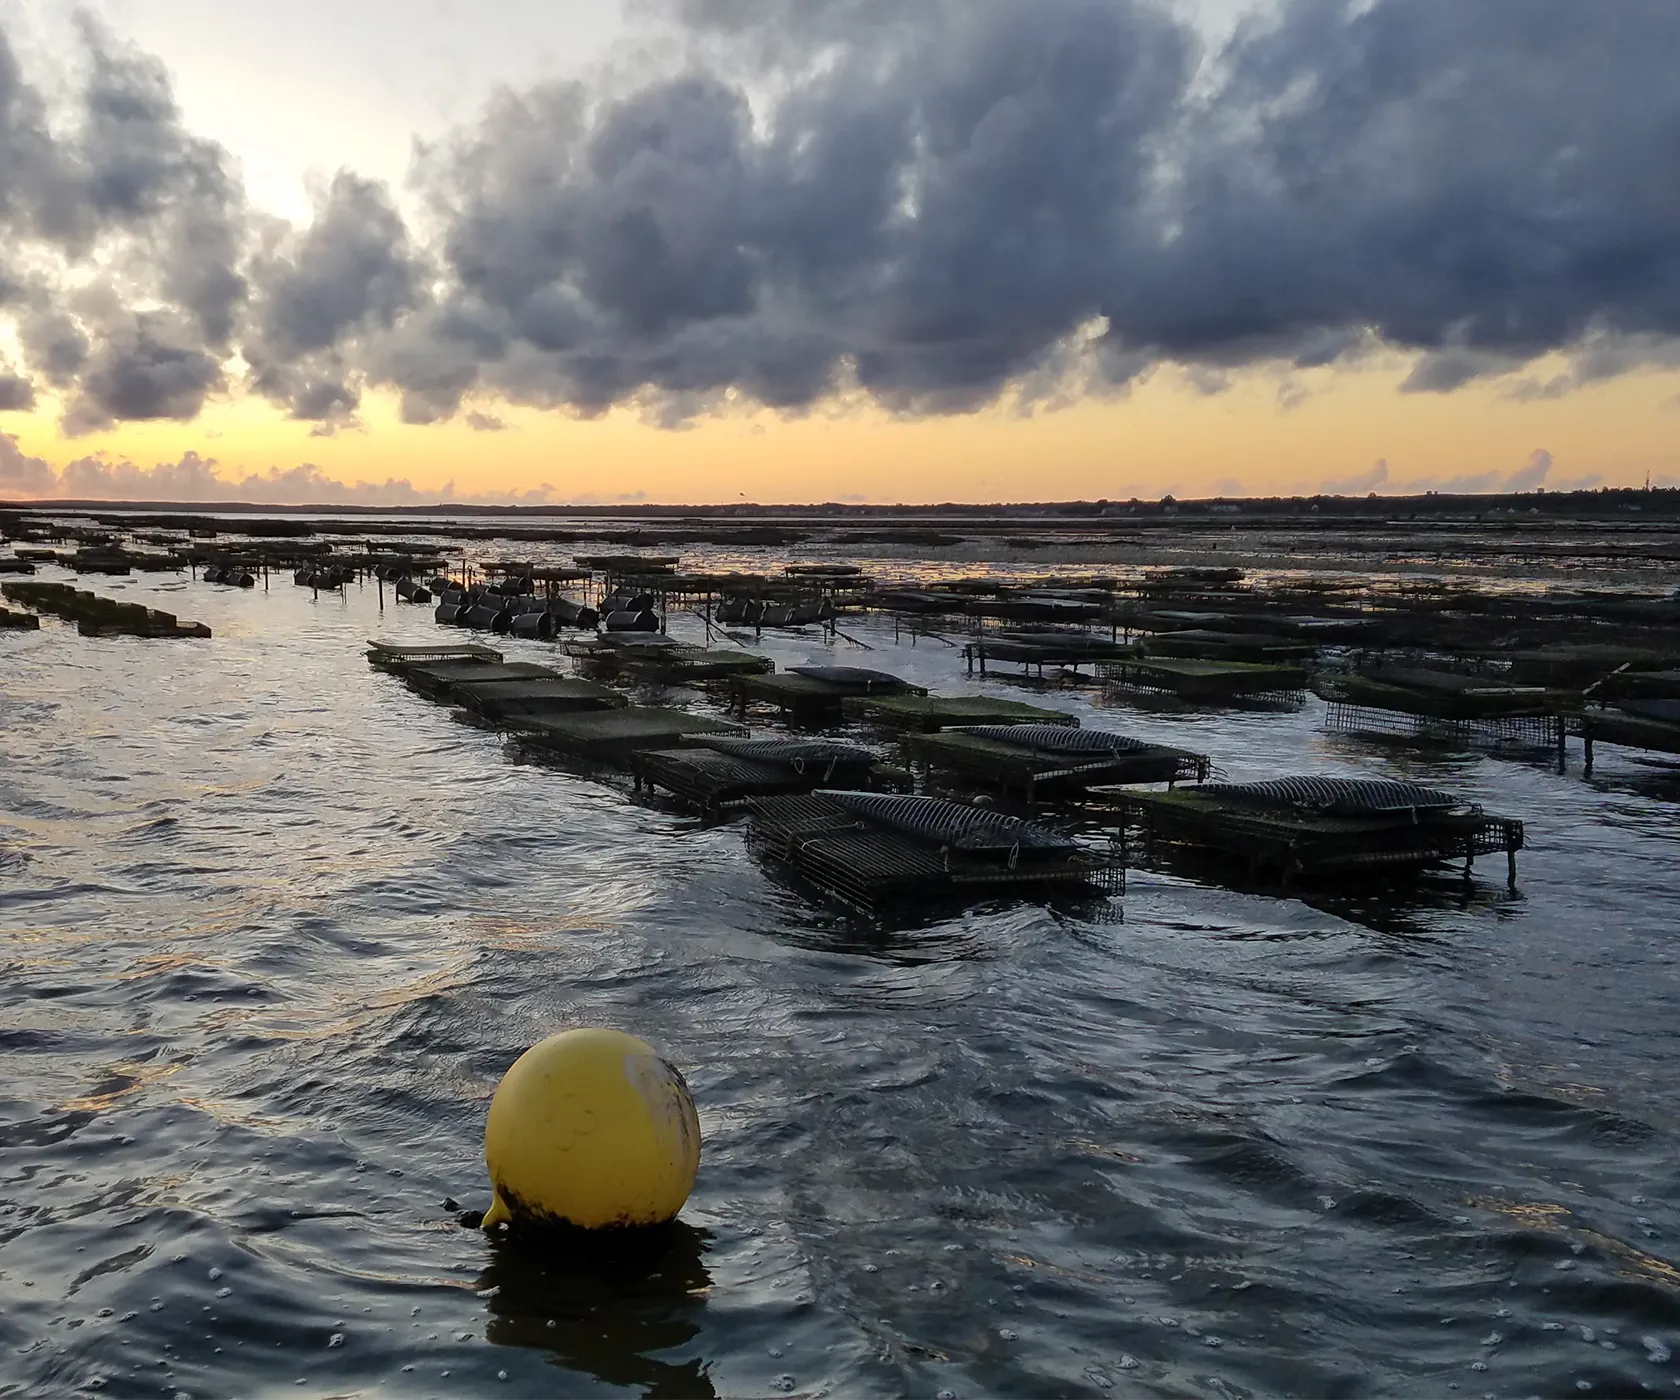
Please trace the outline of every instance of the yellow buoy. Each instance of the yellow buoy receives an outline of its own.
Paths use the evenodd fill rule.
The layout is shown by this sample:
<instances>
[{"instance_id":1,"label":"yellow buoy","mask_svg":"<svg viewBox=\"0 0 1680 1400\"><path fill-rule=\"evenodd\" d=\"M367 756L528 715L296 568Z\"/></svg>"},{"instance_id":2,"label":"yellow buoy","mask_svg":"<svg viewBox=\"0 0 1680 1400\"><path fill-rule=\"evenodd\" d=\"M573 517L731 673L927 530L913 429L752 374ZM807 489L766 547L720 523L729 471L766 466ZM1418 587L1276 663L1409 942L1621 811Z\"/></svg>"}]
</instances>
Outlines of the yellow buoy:
<instances>
[{"instance_id":1,"label":"yellow buoy","mask_svg":"<svg viewBox=\"0 0 1680 1400\"><path fill-rule=\"evenodd\" d=\"M693 1101L682 1075L642 1040L615 1030L588 1028L556 1033L526 1051L506 1072L492 1099L486 1130L486 1159L495 1197L482 1222L484 1229L511 1222L588 1227L659 1225L676 1217L692 1189L699 1164L700 1132Z\"/></svg>"}]
</instances>

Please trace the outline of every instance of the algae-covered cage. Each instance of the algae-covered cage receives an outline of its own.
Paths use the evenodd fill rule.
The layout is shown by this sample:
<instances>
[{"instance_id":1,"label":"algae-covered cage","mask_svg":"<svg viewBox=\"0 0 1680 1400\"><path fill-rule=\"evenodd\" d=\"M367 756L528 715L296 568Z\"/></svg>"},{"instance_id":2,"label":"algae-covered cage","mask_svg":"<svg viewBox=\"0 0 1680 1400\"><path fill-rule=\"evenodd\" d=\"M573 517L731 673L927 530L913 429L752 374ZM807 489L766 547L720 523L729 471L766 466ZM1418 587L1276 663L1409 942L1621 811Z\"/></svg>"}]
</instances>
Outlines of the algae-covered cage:
<instances>
[{"instance_id":1,"label":"algae-covered cage","mask_svg":"<svg viewBox=\"0 0 1680 1400\"><path fill-rule=\"evenodd\" d=\"M1580 693L1510 683L1499 678L1418 667L1385 667L1371 672L1319 677L1314 691L1327 702L1325 727L1331 731L1462 744L1488 743L1536 747L1562 746L1566 715L1580 707Z\"/></svg>"},{"instance_id":2,"label":"algae-covered cage","mask_svg":"<svg viewBox=\"0 0 1680 1400\"><path fill-rule=\"evenodd\" d=\"M525 717L566 713L581 710L620 708L628 704L627 698L618 692L583 678L557 676L456 683L451 686L450 698L474 716L492 723L515 723Z\"/></svg>"},{"instance_id":3,"label":"algae-covered cage","mask_svg":"<svg viewBox=\"0 0 1680 1400\"><path fill-rule=\"evenodd\" d=\"M1217 854L1230 867L1289 880L1338 877L1381 872L1417 872L1432 866L1463 860L1467 873L1478 854L1507 853L1509 882L1515 885L1516 853L1525 843L1522 821L1486 814L1479 805L1452 794L1405 782L1312 775L1245 784L1216 783L1169 792L1128 791L1116 794L1128 838L1139 836L1146 859L1163 845Z\"/></svg>"},{"instance_id":4,"label":"algae-covered cage","mask_svg":"<svg viewBox=\"0 0 1680 1400\"><path fill-rule=\"evenodd\" d=\"M852 696L844 701L845 715L887 728L913 732L931 732L958 726L1029 724L1079 726L1078 718L1064 712L1011 699L978 695L905 695Z\"/></svg>"},{"instance_id":5,"label":"algae-covered cage","mask_svg":"<svg viewBox=\"0 0 1680 1400\"><path fill-rule=\"evenodd\" d=\"M1225 705L1257 702L1291 704L1303 701L1308 678L1306 670L1294 665L1184 658L1145 657L1100 663L1099 672L1114 690L1151 694L1167 694L1187 703Z\"/></svg>"},{"instance_id":6,"label":"algae-covered cage","mask_svg":"<svg viewBox=\"0 0 1680 1400\"><path fill-rule=\"evenodd\" d=\"M868 749L826 741L781 738L755 739L726 736L698 736L680 748L645 750L630 760L639 786L665 791L704 814L715 815L744 805L753 797L804 793L837 785L874 790L907 786L907 773L880 763Z\"/></svg>"},{"instance_id":7,"label":"algae-covered cage","mask_svg":"<svg viewBox=\"0 0 1680 1400\"><path fill-rule=\"evenodd\" d=\"M1614 685L1607 687L1608 704L1584 709L1571 723L1583 740L1585 774L1590 777L1594 766L1594 747L1597 742L1667 754L1680 754L1680 670L1613 677Z\"/></svg>"},{"instance_id":8,"label":"algae-covered cage","mask_svg":"<svg viewBox=\"0 0 1680 1400\"><path fill-rule=\"evenodd\" d=\"M563 679L553 669L532 663L491 661L462 658L390 666L411 688L434 699L448 699L455 687L487 682L503 682Z\"/></svg>"},{"instance_id":9,"label":"algae-covered cage","mask_svg":"<svg viewBox=\"0 0 1680 1400\"><path fill-rule=\"evenodd\" d=\"M762 860L787 869L843 901L867 909L952 896L1034 895L1066 889L1118 893L1124 888L1124 867L1116 852L1100 853L1038 825L942 799L850 791L818 791L807 796L754 798L748 804L752 817L750 844Z\"/></svg>"},{"instance_id":10,"label":"algae-covered cage","mask_svg":"<svg viewBox=\"0 0 1680 1400\"><path fill-rule=\"evenodd\" d=\"M1101 785L1204 780L1210 768L1207 756L1114 733L1058 725L1026 724L950 727L934 733L912 735L906 740L916 761L958 784L1016 793L1029 802Z\"/></svg>"},{"instance_id":11,"label":"algae-covered cage","mask_svg":"<svg viewBox=\"0 0 1680 1400\"><path fill-rule=\"evenodd\" d=\"M921 696L925 690L894 675L865 668L838 666L799 666L782 673L743 676L734 683L734 694L742 715L753 702L771 706L795 722L806 725L839 723L843 718L845 703L852 698L874 696Z\"/></svg>"},{"instance_id":12,"label":"algae-covered cage","mask_svg":"<svg viewBox=\"0 0 1680 1400\"><path fill-rule=\"evenodd\" d=\"M376 667L398 674L412 666L448 661L471 661L499 663L505 659L500 651L478 644L409 645L370 639L367 644L367 659Z\"/></svg>"},{"instance_id":13,"label":"algae-covered cage","mask_svg":"<svg viewBox=\"0 0 1680 1400\"><path fill-rule=\"evenodd\" d=\"M680 710L657 707L624 707L508 718L509 723L522 745L582 761L626 768L633 754L646 750L672 747L695 735L746 733L741 726Z\"/></svg>"},{"instance_id":14,"label":"algae-covered cage","mask_svg":"<svg viewBox=\"0 0 1680 1400\"><path fill-rule=\"evenodd\" d=\"M1081 665L1126 658L1133 654L1132 645L1086 632L1022 633L988 636L965 645L963 649L967 670L987 674L988 663L1007 662L1020 664L1025 672L1035 666L1040 677L1046 665L1076 669Z\"/></svg>"},{"instance_id":15,"label":"algae-covered cage","mask_svg":"<svg viewBox=\"0 0 1680 1400\"><path fill-rule=\"evenodd\" d=\"M770 658L739 649L701 647L679 643L666 647L625 647L618 650L619 669L638 679L663 684L699 684L732 680L737 677L772 672L774 664Z\"/></svg>"},{"instance_id":16,"label":"algae-covered cage","mask_svg":"<svg viewBox=\"0 0 1680 1400\"><path fill-rule=\"evenodd\" d=\"M1150 635L1140 639L1139 650L1143 656L1255 663L1309 663L1315 658L1319 649L1317 642L1258 633L1193 628Z\"/></svg>"},{"instance_id":17,"label":"algae-covered cage","mask_svg":"<svg viewBox=\"0 0 1680 1400\"><path fill-rule=\"evenodd\" d=\"M0 583L0 596L38 611L52 613L75 625L82 636L130 636L144 638L210 638L211 630L204 624L180 621L174 614L148 608L143 605L109 598L57 582L26 580Z\"/></svg>"}]
</instances>

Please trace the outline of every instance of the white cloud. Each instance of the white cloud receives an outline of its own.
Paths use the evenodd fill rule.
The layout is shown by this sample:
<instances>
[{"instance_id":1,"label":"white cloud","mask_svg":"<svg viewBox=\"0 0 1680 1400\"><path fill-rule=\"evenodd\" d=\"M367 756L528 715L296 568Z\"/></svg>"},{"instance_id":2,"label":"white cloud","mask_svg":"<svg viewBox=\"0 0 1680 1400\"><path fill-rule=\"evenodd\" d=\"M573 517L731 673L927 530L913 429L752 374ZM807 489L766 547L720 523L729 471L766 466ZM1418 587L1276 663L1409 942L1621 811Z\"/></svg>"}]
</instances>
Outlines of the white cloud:
<instances>
[{"instance_id":1,"label":"white cloud","mask_svg":"<svg viewBox=\"0 0 1680 1400\"><path fill-rule=\"evenodd\" d=\"M57 482L57 475L44 459L24 454L15 435L0 432L0 492L10 494L39 495L51 490Z\"/></svg>"},{"instance_id":2,"label":"white cloud","mask_svg":"<svg viewBox=\"0 0 1680 1400\"><path fill-rule=\"evenodd\" d=\"M315 463L221 476L217 460L189 450L178 459L145 466L99 453L75 459L56 472L45 460L23 454L14 436L0 433L0 495L37 499L75 499L201 503L233 502L282 505L414 505L458 502L465 504L550 504L565 499L549 482L524 491L457 492L453 480L438 489L417 488L408 477L388 477L383 481L343 481L328 475ZM645 492L618 499L645 499Z\"/></svg>"},{"instance_id":3,"label":"white cloud","mask_svg":"<svg viewBox=\"0 0 1680 1400\"><path fill-rule=\"evenodd\" d=\"M1433 491L1445 494L1509 493L1535 490L1545 483L1554 464L1553 455L1546 448L1535 448L1523 466L1509 472L1493 469L1441 478L1428 476L1398 480L1392 476L1387 459L1380 459L1367 470L1346 477L1325 479L1320 488L1327 494L1344 495L1374 494L1389 495L1413 495ZM1598 482L1598 476L1560 483L1560 489L1583 489Z\"/></svg>"}]
</instances>

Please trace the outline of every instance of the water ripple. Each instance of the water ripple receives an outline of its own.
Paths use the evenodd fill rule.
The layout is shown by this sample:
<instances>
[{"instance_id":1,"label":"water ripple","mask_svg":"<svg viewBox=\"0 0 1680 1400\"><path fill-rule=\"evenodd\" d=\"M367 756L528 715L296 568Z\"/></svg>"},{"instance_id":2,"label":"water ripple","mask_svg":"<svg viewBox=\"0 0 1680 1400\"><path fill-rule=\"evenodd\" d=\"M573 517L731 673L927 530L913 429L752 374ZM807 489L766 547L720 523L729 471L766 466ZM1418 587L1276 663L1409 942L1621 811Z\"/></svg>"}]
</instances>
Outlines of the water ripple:
<instances>
[{"instance_id":1,"label":"water ripple","mask_svg":"<svg viewBox=\"0 0 1680 1400\"><path fill-rule=\"evenodd\" d=\"M1530 822L1520 893L1457 879L1296 899L1211 886L1192 872L1138 874L1123 904L1001 905L870 920L815 903L753 862L737 831L631 802L625 785L537 763L365 666L364 636L435 639L425 609L378 612L373 589L318 603L290 585L237 593L142 577L126 594L169 593L217 633L187 647L81 638L58 626L0 637L0 1325L5 1384L36 1393L286 1393L1071 1394L1623 1393L1673 1389L1680 1324L1680 1157L1672 1061L1680 1043L1680 965L1665 912L1680 898L1671 784L1611 753L1590 784L1540 765L1379 749L1318 733L1316 710L1221 717L1097 706L1093 692L1056 687L1044 703L1212 753L1234 778L1312 764L1447 783ZM497 1077L532 1039L577 1022L620 1026L652 1039L686 1069L700 1104L706 1160L682 1226L639 1255L555 1256L486 1240L454 1223L457 1206L484 1202L481 1123ZM765 639L781 662L860 658L933 685L970 688L955 653L866 621L847 626L878 649L835 656L810 638ZM553 659L539 644L507 643L509 655Z\"/></svg>"}]
</instances>

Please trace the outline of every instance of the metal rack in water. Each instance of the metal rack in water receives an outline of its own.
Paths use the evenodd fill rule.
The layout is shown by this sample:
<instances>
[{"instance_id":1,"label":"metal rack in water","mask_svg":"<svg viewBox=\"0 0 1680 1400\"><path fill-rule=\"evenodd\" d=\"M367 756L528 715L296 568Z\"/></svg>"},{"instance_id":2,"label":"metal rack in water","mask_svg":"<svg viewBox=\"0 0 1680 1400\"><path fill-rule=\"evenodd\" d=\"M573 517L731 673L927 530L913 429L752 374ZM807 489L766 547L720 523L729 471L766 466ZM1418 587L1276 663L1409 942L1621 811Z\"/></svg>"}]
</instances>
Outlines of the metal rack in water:
<instances>
[{"instance_id":1,"label":"metal rack in water","mask_svg":"<svg viewBox=\"0 0 1680 1400\"><path fill-rule=\"evenodd\" d=\"M1183 749L1139 741L1120 735L1060 726L1012 725L944 729L933 734L910 735L906 741L912 755L925 766L963 784L1018 794L1027 802L1111 784L1199 781L1208 777L1209 758Z\"/></svg>"},{"instance_id":2,"label":"metal rack in water","mask_svg":"<svg viewBox=\"0 0 1680 1400\"><path fill-rule=\"evenodd\" d=\"M964 695L867 695L844 700L845 715L888 728L910 731L933 732L950 727L1001 724L1038 724L1078 726L1078 717L1061 711L1000 697Z\"/></svg>"},{"instance_id":3,"label":"metal rack in water","mask_svg":"<svg viewBox=\"0 0 1680 1400\"><path fill-rule=\"evenodd\" d=\"M1510 683L1479 675L1415 668L1388 668L1374 673L1319 677L1313 688L1327 703L1326 728L1334 731L1474 746L1478 744L1563 748L1566 715L1580 706L1580 693Z\"/></svg>"},{"instance_id":4,"label":"metal rack in water","mask_svg":"<svg viewBox=\"0 0 1680 1400\"><path fill-rule=\"evenodd\" d=\"M1003 894L1029 896L1064 891L1124 892L1125 870L1118 851L1102 854L1065 840L1035 852L966 852L859 815L834 794L818 791L807 796L755 798L747 804L752 815L749 844L760 859L785 868L846 903L869 910L956 895L978 898ZM958 807L929 798L902 798L902 802Z\"/></svg>"},{"instance_id":5,"label":"metal rack in water","mask_svg":"<svg viewBox=\"0 0 1680 1400\"><path fill-rule=\"evenodd\" d=\"M1368 706L1341 700L1327 701L1325 729L1334 732L1443 744L1459 747L1487 746L1534 748L1561 746L1566 722L1559 716L1494 716L1478 718L1444 718Z\"/></svg>"},{"instance_id":6,"label":"metal rack in water","mask_svg":"<svg viewBox=\"0 0 1680 1400\"><path fill-rule=\"evenodd\" d=\"M714 816L745 806L754 797L803 794L823 787L842 786L884 791L907 790L910 776L904 770L881 763L869 750L841 745L803 744L794 740L698 739L679 748L646 750L635 754L630 761L638 789L662 790L705 815ZM799 756L802 746L809 756Z\"/></svg>"},{"instance_id":7,"label":"metal rack in water","mask_svg":"<svg viewBox=\"0 0 1680 1400\"><path fill-rule=\"evenodd\" d=\"M744 727L727 722L664 707L625 707L528 716L510 720L509 727L523 745L580 760L624 766L639 751L670 747L690 736L712 734L746 734Z\"/></svg>"},{"instance_id":8,"label":"metal rack in water","mask_svg":"<svg viewBox=\"0 0 1680 1400\"><path fill-rule=\"evenodd\" d=\"M1098 672L1114 690L1170 695L1188 703L1236 704L1243 703L1297 703L1304 699L1308 673L1299 666L1188 658L1146 657L1100 663Z\"/></svg>"},{"instance_id":9,"label":"metal rack in water","mask_svg":"<svg viewBox=\"0 0 1680 1400\"><path fill-rule=\"evenodd\" d=\"M1516 884L1516 854L1524 844L1523 822L1485 813L1479 805L1402 783L1312 777L1255 784L1218 784L1167 792L1117 791L1123 826L1140 834L1148 858L1159 843L1213 853L1253 875L1271 874L1282 880L1328 878L1380 872L1413 872L1463 859L1467 874L1477 855L1506 853L1509 883ZM1368 793L1385 790L1397 795L1372 801Z\"/></svg>"}]
</instances>

